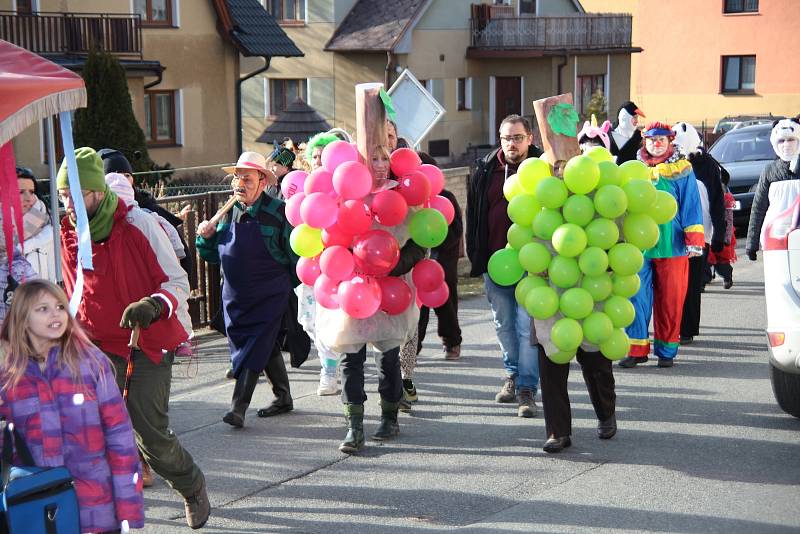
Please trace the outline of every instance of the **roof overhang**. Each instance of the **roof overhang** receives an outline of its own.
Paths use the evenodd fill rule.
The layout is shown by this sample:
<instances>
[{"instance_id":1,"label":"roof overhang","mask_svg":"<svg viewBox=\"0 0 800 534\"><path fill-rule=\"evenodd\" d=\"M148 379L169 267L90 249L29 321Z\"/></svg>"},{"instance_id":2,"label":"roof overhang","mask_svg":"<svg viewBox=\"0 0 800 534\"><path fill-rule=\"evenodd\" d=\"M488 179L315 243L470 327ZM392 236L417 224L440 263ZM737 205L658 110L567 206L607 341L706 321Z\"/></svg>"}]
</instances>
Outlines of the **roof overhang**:
<instances>
[{"instance_id":1,"label":"roof overhang","mask_svg":"<svg viewBox=\"0 0 800 534\"><path fill-rule=\"evenodd\" d=\"M466 57L472 59L518 59L548 57L570 55L574 56L583 55L627 55L635 53L639 53L644 50L639 47L617 48L579 49L563 49L559 50L551 49L546 50L536 49L512 49L508 48L498 49L478 47L468 47Z\"/></svg>"}]
</instances>

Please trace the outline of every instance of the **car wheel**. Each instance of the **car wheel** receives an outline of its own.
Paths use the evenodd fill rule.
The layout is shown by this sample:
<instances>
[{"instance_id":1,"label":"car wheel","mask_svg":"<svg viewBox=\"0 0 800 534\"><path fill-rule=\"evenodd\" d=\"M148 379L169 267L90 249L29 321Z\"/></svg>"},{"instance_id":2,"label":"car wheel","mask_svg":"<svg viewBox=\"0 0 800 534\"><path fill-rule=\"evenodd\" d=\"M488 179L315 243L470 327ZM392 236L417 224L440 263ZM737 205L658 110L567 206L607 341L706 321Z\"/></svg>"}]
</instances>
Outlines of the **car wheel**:
<instances>
[{"instance_id":1,"label":"car wheel","mask_svg":"<svg viewBox=\"0 0 800 534\"><path fill-rule=\"evenodd\" d=\"M800 374L796 374L788 373L770 364L770 374L773 391L778 404L785 412L796 417L800 418Z\"/></svg>"}]
</instances>

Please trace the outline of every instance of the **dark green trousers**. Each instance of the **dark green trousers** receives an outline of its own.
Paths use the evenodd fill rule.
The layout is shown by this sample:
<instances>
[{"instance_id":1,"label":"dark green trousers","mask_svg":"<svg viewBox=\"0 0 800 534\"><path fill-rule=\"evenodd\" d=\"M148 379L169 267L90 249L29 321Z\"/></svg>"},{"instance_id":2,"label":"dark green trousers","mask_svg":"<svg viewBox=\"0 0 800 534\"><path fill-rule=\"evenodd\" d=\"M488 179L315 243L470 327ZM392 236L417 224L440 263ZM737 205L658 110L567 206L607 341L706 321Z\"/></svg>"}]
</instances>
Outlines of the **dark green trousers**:
<instances>
[{"instance_id":1,"label":"dark green trousers","mask_svg":"<svg viewBox=\"0 0 800 534\"><path fill-rule=\"evenodd\" d=\"M165 354L161 362L156 364L138 350L133 353L133 372L130 384L127 405L139 451L153 470L175 490L185 497L191 496L198 488L201 482L202 474L192 457L181 445L177 437L169 427L168 409L174 353ZM108 354L116 370L116 378L120 391L124 388L127 366L127 361L119 356Z\"/></svg>"}]
</instances>

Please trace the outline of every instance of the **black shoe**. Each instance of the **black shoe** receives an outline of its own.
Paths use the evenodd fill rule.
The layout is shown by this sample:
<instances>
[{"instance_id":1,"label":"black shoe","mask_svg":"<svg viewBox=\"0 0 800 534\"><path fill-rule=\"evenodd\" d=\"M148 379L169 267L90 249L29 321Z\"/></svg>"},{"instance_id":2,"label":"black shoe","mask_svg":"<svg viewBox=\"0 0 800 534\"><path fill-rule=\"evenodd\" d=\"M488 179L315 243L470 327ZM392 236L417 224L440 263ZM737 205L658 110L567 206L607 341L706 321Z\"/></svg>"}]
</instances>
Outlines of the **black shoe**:
<instances>
[{"instance_id":1,"label":"black shoe","mask_svg":"<svg viewBox=\"0 0 800 534\"><path fill-rule=\"evenodd\" d=\"M235 379L234 371L233 366L231 366L227 369L225 377L227 379Z\"/></svg>"},{"instance_id":2,"label":"black shoe","mask_svg":"<svg viewBox=\"0 0 800 534\"><path fill-rule=\"evenodd\" d=\"M731 279L723 281L725 282L723 286L725 290L730 289L733 285L733 280Z\"/></svg>"},{"instance_id":3,"label":"black shoe","mask_svg":"<svg viewBox=\"0 0 800 534\"><path fill-rule=\"evenodd\" d=\"M352 454L359 451L364 447L365 441L363 426L363 421L364 405L345 405L344 408L345 417L348 423L348 432L344 440L339 446L340 451L347 454Z\"/></svg>"},{"instance_id":4,"label":"black shoe","mask_svg":"<svg viewBox=\"0 0 800 534\"><path fill-rule=\"evenodd\" d=\"M659 357L657 365L657 367L664 368L668 368L673 367L674 363L674 362L673 358L665 358Z\"/></svg>"},{"instance_id":5,"label":"black shoe","mask_svg":"<svg viewBox=\"0 0 800 534\"><path fill-rule=\"evenodd\" d=\"M223 421L228 424L241 429L244 425L244 420L246 411L251 401L254 390L258 381L258 373L246 368L242 370L237 378L232 397L231 410L224 415Z\"/></svg>"},{"instance_id":6,"label":"black shoe","mask_svg":"<svg viewBox=\"0 0 800 534\"><path fill-rule=\"evenodd\" d=\"M399 435L399 425L397 420L398 414L399 404L381 400L381 405L382 413L380 423L378 428L371 438L378 441L389 440Z\"/></svg>"},{"instance_id":7,"label":"black shoe","mask_svg":"<svg viewBox=\"0 0 800 534\"><path fill-rule=\"evenodd\" d=\"M615 415L613 415L607 419L603 421L598 422L597 430L597 434L600 439L610 439L615 435L617 431L617 427Z\"/></svg>"},{"instance_id":8,"label":"black shoe","mask_svg":"<svg viewBox=\"0 0 800 534\"><path fill-rule=\"evenodd\" d=\"M259 409L257 413L258 417L269 417L289 412L293 409L293 400L290 392L290 388L288 376L284 360L282 354L278 351L274 351L269 359L265 370L267 377L272 385L272 388L275 399L268 407Z\"/></svg>"},{"instance_id":9,"label":"black shoe","mask_svg":"<svg viewBox=\"0 0 800 534\"><path fill-rule=\"evenodd\" d=\"M277 398L274 402L267 407L259 409L257 412L257 416L263 418L270 417L278 415L289 412L293 410L293 403L285 404L280 403L280 402Z\"/></svg>"},{"instance_id":10,"label":"black shoe","mask_svg":"<svg viewBox=\"0 0 800 534\"><path fill-rule=\"evenodd\" d=\"M682 345L688 345L693 343L693 336L685 336L681 335L679 339L679 344Z\"/></svg>"},{"instance_id":11,"label":"black shoe","mask_svg":"<svg viewBox=\"0 0 800 534\"><path fill-rule=\"evenodd\" d=\"M554 437L549 438L545 443L543 447L543 451L549 453L555 453L559 452L568 447L571 446L571 439L569 436L556 438Z\"/></svg>"},{"instance_id":12,"label":"black shoe","mask_svg":"<svg viewBox=\"0 0 800 534\"><path fill-rule=\"evenodd\" d=\"M637 357L629 356L619 361L619 366L623 368L632 368L637 365L642 364L648 361L648 356L641 357Z\"/></svg>"}]
</instances>

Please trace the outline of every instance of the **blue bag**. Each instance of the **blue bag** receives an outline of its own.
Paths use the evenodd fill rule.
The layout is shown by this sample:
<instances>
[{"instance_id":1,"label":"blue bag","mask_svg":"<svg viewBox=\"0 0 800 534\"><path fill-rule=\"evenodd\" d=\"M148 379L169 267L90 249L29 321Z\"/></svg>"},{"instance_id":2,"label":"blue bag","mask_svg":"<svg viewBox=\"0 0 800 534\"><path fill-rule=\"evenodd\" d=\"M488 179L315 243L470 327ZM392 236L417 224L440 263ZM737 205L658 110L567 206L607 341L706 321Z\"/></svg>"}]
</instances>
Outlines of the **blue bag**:
<instances>
[{"instance_id":1,"label":"blue bag","mask_svg":"<svg viewBox=\"0 0 800 534\"><path fill-rule=\"evenodd\" d=\"M80 518L77 498L72 477L66 467L44 468L36 467L29 450L23 438L13 426L4 423L2 457L2 494L0 494L0 534L80 534ZM13 453L15 449L19 460L25 465L21 467L12 466Z\"/></svg>"}]
</instances>

